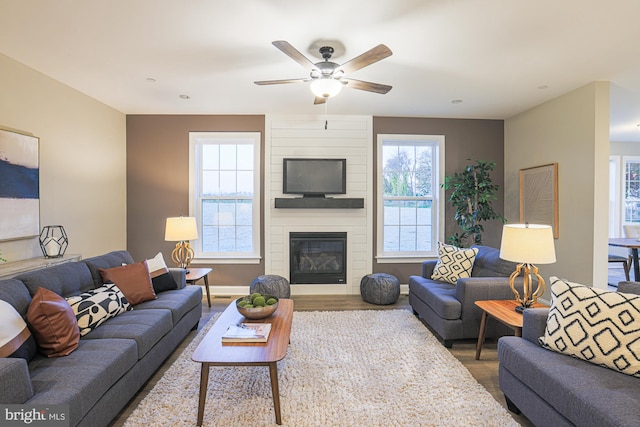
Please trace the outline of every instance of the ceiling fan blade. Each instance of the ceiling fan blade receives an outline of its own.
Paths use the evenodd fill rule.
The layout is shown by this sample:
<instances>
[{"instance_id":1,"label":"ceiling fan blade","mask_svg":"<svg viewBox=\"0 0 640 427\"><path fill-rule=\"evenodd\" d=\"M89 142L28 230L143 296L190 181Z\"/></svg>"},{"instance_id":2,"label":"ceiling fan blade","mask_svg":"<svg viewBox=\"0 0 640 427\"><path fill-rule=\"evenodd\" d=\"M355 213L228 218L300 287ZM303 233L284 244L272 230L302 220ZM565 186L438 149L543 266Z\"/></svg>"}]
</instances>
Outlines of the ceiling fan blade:
<instances>
[{"instance_id":1,"label":"ceiling fan blade","mask_svg":"<svg viewBox=\"0 0 640 427\"><path fill-rule=\"evenodd\" d=\"M327 98L323 97L315 97L314 104L314 105L323 104L327 102Z\"/></svg>"},{"instance_id":2,"label":"ceiling fan blade","mask_svg":"<svg viewBox=\"0 0 640 427\"><path fill-rule=\"evenodd\" d=\"M346 87L366 91L382 94L387 94L392 88L392 86L376 83L347 78L343 78L339 81L346 83Z\"/></svg>"},{"instance_id":3,"label":"ceiling fan blade","mask_svg":"<svg viewBox=\"0 0 640 427\"><path fill-rule=\"evenodd\" d=\"M362 54L339 66L337 70L340 70L347 74L351 73L371 64L372 64L392 55L392 51L388 47L383 44L377 46Z\"/></svg>"},{"instance_id":4,"label":"ceiling fan blade","mask_svg":"<svg viewBox=\"0 0 640 427\"><path fill-rule=\"evenodd\" d=\"M253 82L257 85L269 85L284 84L293 83L308 82L312 79L304 78L301 78L297 79L285 79L279 80L257 81Z\"/></svg>"},{"instance_id":5,"label":"ceiling fan blade","mask_svg":"<svg viewBox=\"0 0 640 427\"><path fill-rule=\"evenodd\" d=\"M316 65L310 60L296 49L292 45L285 41L275 41L271 43L299 64L304 68L310 71L316 69L317 69Z\"/></svg>"}]
</instances>

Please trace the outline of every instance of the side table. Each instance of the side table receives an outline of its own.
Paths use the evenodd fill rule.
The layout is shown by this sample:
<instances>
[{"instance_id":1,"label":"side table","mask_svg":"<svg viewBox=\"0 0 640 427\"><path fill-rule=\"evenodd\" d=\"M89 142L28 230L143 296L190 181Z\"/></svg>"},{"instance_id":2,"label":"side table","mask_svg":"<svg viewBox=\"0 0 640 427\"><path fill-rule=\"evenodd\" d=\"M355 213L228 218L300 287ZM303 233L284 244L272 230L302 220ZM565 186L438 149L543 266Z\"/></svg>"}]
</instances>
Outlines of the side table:
<instances>
[{"instance_id":1,"label":"side table","mask_svg":"<svg viewBox=\"0 0 640 427\"><path fill-rule=\"evenodd\" d=\"M523 315L515 311L515 307L520 304L514 300L477 300L474 304L483 310L476 350L475 360L479 360L482 347L485 337L488 316L494 318L505 325L513 329L516 337L522 337ZM548 306L540 303L534 303L531 308L543 308Z\"/></svg>"},{"instance_id":2,"label":"side table","mask_svg":"<svg viewBox=\"0 0 640 427\"><path fill-rule=\"evenodd\" d=\"M208 278L208 274L214 270L211 268L189 268L188 272L186 275L186 280L187 284L194 285L199 279L204 279L205 288L208 302L208 306L211 307L211 299Z\"/></svg>"}]
</instances>

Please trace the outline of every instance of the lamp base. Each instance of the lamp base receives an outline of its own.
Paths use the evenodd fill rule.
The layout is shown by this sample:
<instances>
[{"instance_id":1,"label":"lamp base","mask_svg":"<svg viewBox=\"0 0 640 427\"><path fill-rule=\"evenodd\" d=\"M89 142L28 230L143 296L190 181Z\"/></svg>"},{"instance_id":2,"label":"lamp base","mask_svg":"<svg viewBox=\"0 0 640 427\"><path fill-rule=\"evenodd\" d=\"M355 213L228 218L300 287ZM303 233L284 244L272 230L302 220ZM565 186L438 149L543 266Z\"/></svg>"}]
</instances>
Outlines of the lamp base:
<instances>
[{"instance_id":1,"label":"lamp base","mask_svg":"<svg viewBox=\"0 0 640 427\"><path fill-rule=\"evenodd\" d=\"M529 307L520 306L516 306L515 309L515 311L521 314Z\"/></svg>"}]
</instances>

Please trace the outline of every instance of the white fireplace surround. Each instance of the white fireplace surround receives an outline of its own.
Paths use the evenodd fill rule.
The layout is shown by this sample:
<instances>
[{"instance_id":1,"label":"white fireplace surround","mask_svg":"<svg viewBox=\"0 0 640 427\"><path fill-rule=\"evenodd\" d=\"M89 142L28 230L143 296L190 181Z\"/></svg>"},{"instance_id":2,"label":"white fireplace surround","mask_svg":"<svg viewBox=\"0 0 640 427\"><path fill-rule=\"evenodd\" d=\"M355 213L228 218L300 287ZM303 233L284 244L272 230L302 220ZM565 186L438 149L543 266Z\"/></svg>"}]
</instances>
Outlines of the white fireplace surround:
<instances>
[{"instance_id":1,"label":"white fireplace surround","mask_svg":"<svg viewBox=\"0 0 640 427\"><path fill-rule=\"evenodd\" d=\"M372 272L373 236L373 220L372 207L375 199L373 195L373 136L371 116L323 116L266 116L265 132L265 274L277 274L289 279L289 234L293 232L343 232L347 234L346 255L347 280L345 284L307 284L291 285L291 295L334 294L359 294L359 285L361 277ZM364 198L364 208L350 209L289 209L275 208L275 198L294 197L282 194L282 161L284 157L315 158L347 158L347 194L334 197Z\"/></svg>"}]
</instances>

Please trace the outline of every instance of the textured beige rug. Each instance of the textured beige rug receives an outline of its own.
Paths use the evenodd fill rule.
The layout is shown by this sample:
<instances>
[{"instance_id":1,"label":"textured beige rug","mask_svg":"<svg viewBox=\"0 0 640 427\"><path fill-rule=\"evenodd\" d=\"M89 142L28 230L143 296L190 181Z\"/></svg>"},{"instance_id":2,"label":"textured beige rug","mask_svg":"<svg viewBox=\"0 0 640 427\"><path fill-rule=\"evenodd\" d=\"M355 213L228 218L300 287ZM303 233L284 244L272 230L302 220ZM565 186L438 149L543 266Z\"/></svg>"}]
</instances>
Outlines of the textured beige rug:
<instances>
[{"instance_id":1,"label":"textured beige rug","mask_svg":"<svg viewBox=\"0 0 640 427\"><path fill-rule=\"evenodd\" d=\"M278 363L282 421L285 426L518 426L507 412L408 310L378 310L374 311L294 312L291 342L287 357ZM211 369L203 426L272 426L275 422L268 367L217 367ZM211 320L194 339L127 420L126 426L194 426L196 421L199 385L200 365L191 361L190 357L201 338L211 325Z\"/></svg>"}]
</instances>

